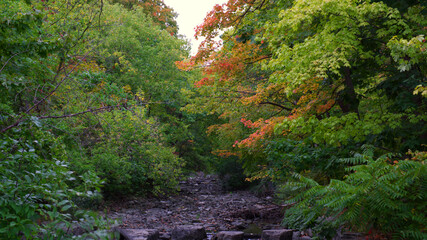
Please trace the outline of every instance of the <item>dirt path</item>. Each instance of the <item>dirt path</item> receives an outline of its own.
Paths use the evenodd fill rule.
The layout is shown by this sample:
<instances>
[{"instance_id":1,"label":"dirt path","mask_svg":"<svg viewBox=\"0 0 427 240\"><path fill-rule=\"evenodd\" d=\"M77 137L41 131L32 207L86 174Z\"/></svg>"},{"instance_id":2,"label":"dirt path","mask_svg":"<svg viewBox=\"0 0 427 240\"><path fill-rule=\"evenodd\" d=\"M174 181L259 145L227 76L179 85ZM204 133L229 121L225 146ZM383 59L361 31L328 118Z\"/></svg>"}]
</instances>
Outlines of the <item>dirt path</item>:
<instances>
[{"instance_id":1,"label":"dirt path","mask_svg":"<svg viewBox=\"0 0 427 240\"><path fill-rule=\"evenodd\" d=\"M274 228L280 224L281 218L281 209L270 201L271 197L258 197L248 191L224 192L221 188L221 183L217 176L210 175L199 174L180 183L181 191L176 196L172 196L162 200L158 199L135 199L122 202L116 202L109 207L110 211L107 215L112 218L122 219L122 223L121 227L125 228L144 229L156 229L160 231L163 239L167 239L168 235L175 226L182 225L190 225L203 226L207 232L215 232L225 230L245 230L249 232L256 232L261 230L261 228Z\"/></svg>"}]
</instances>

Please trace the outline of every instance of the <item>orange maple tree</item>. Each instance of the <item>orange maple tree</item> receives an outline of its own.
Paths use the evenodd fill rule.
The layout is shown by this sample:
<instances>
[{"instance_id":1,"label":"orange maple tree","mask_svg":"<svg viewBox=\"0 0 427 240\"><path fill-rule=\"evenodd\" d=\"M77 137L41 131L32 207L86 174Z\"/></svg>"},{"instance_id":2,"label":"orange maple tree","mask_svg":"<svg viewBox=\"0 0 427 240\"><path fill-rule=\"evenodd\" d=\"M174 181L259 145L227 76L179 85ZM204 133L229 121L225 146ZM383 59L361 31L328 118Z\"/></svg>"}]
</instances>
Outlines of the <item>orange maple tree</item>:
<instances>
[{"instance_id":1,"label":"orange maple tree","mask_svg":"<svg viewBox=\"0 0 427 240\"><path fill-rule=\"evenodd\" d=\"M200 45L197 54L191 58L177 63L178 67L183 70L189 70L201 67L204 76L193 84L197 88L210 88L222 94L218 101L208 101L203 104L213 104L217 106L227 101L231 102L240 109L231 112L226 109L219 113L224 119L225 115L230 119L229 123L217 125L210 130L231 132L230 124L235 128L246 128L250 130L249 134L237 136L235 140L228 143L228 149L233 152L238 148L255 148L261 144L263 139L267 138L273 134L275 125L281 122L286 118L295 118L303 114L314 113L320 116L330 110L335 104L332 92L327 89L321 89L317 83L320 79L313 78L312 82L295 88L292 95L288 96L285 91L286 87L284 83L273 83L268 80L272 72L264 70L262 66L271 59L271 53L267 46L269 40L262 36L266 30L263 21L267 21L266 17L272 11L277 10L265 0L231 0L221 5L215 5L205 18L203 23L196 27L195 38L205 38ZM217 40L221 33L221 40Z\"/></svg>"}]
</instances>

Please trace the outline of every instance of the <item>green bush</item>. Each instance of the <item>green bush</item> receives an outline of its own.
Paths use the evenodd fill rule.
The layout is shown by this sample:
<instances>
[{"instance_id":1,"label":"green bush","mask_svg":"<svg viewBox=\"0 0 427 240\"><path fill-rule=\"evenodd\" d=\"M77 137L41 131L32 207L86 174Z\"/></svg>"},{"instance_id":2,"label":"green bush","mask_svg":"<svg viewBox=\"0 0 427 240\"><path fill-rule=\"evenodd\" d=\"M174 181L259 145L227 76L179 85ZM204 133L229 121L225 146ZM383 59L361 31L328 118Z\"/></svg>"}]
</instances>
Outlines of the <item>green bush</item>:
<instances>
[{"instance_id":1,"label":"green bush","mask_svg":"<svg viewBox=\"0 0 427 240\"><path fill-rule=\"evenodd\" d=\"M108 197L120 196L134 194L161 194L168 191L174 190L181 172L181 159L174 153L175 149L167 146L164 142L162 135L158 128L158 123L154 119L146 117L145 108L141 107L136 107L131 110L124 111L116 110L109 112L105 112L99 115L106 122L103 131L98 131L98 135L91 137L98 140L91 142L84 154L79 154L75 149L72 161L73 170L81 174L89 170L95 172L99 177L105 181L102 191ZM86 131L83 127L82 131Z\"/></svg>"},{"instance_id":2,"label":"green bush","mask_svg":"<svg viewBox=\"0 0 427 240\"><path fill-rule=\"evenodd\" d=\"M32 124L22 124L20 129L15 131L9 136L3 135L0 139L0 184L0 239L63 239L71 236L67 230L72 224L77 225L84 224L94 229L96 224L103 222L100 218L87 211L76 211L77 206L73 199L79 196L89 198L99 196L99 190L100 182L98 178L91 178L87 176L81 176L85 186L81 189L72 189L69 184L76 179L74 174L69 169L67 164L64 160L66 153L60 139ZM87 222L90 217L93 224ZM60 225L67 226L61 229Z\"/></svg>"},{"instance_id":3,"label":"green bush","mask_svg":"<svg viewBox=\"0 0 427 240\"><path fill-rule=\"evenodd\" d=\"M322 186L315 181L299 174L294 174L293 180L288 182L283 188L286 192L292 192L296 194L287 202L295 205L287 210L283 223L292 228L303 229L312 228L318 237L332 238L338 228L343 227L350 230L363 232L373 236L377 235L392 239L426 239L427 235L424 231L427 220L425 213L426 205L426 195L427 171L425 163L426 156L425 152L413 154L411 159L400 160L390 155L384 155L374 160L373 150L369 147L364 147L364 154L355 154L355 157L341 160L347 164L352 165L346 169L348 173L344 180L331 180L328 185Z\"/></svg>"}]
</instances>

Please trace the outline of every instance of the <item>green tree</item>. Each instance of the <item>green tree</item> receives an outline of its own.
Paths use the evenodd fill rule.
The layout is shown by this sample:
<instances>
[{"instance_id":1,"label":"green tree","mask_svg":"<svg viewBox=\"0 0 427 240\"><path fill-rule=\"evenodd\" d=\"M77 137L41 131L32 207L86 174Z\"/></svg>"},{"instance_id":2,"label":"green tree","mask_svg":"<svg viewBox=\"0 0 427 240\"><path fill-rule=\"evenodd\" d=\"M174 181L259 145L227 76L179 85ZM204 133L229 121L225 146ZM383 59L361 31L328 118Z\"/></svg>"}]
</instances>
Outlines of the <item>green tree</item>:
<instances>
[{"instance_id":1,"label":"green tree","mask_svg":"<svg viewBox=\"0 0 427 240\"><path fill-rule=\"evenodd\" d=\"M320 0L300 1L256 1L232 1L215 7L196 30L196 34L206 37L195 57L179 65L184 69L190 69L196 66L203 69L204 75L195 85L197 94L192 103L186 107L190 111L199 111L217 114L226 121L210 128L220 136L220 153L239 155L252 179L269 177L283 184L294 174L326 185L334 179L343 179L345 175L343 168L352 164L338 160L366 144L375 146L375 157L390 152L404 159L409 149L425 151L426 116L425 91L426 73L425 6L418 1L324 1ZM380 227L384 234L397 234L405 224L393 229ZM224 29L222 46L214 39ZM309 220L309 206L304 213L301 221ZM328 210L328 203L322 202L321 206ZM419 225L414 231L422 231ZM395 198L399 203L404 198ZM359 224L355 220L351 224Z\"/></svg>"},{"instance_id":2,"label":"green tree","mask_svg":"<svg viewBox=\"0 0 427 240\"><path fill-rule=\"evenodd\" d=\"M173 9L166 5L163 0L113 0L112 3L120 3L128 9L133 9L137 7L142 7L144 13L153 19L153 21L163 29L167 30L171 35L177 35L178 30L178 26L176 21L177 13L174 12Z\"/></svg>"},{"instance_id":3,"label":"green tree","mask_svg":"<svg viewBox=\"0 0 427 240\"><path fill-rule=\"evenodd\" d=\"M90 171L81 176L77 176L70 171L64 143L62 137L54 134L51 125L45 119L61 118L61 112L56 111L55 96L68 82L80 64L90 51L79 44L86 40L87 32L101 12L101 1L88 1L84 4L79 1L59 1L47 3L43 1L2 1L0 16L0 54L0 91L1 95L0 116L1 133L0 138L0 156L2 160L0 164L0 239L49 239L70 237L70 227L82 226L86 231L83 235L75 237L113 237L106 230L105 222L94 213L79 210L74 199L84 197L92 198L99 196L101 180ZM86 183L79 188L71 187L78 177Z\"/></svg>"}]
</instances>

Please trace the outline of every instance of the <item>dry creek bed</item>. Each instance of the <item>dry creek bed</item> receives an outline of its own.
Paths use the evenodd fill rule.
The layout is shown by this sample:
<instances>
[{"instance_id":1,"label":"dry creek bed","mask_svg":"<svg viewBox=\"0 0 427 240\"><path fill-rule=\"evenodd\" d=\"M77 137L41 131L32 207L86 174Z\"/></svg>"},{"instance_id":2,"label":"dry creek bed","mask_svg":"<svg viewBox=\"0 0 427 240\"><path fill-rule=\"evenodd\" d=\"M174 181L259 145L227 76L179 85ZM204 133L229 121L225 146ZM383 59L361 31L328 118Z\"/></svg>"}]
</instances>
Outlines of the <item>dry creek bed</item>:
<instances>
[{"instance_id":1,"label":"dry creek bed","mask_svg":"<svg viewBox=\"0 0 427 240\"><path fill-rule=\"evenodd\" d=\"M216 175L206 175L200 173L188 178L186 181L180 182L180 190L178 194L163 199L153 198L148 199L144 198L138 198L120 201L111 202L109 205L108 217L121 220L120 228L135 229L157 229L160 233L160 238L169 240L171 231L177 226L186 225L203 226L207 232L214 233L219 231L242 230L248 233L260 234L262 229L271 229L280 228L280 224L282 215L282 209L272 202L272 198L268 196L264 197L259 197L248 191L242 191L224 192L222 189L222 184Z\"/></svg>"}]
</instances>

